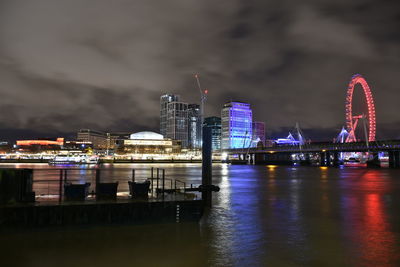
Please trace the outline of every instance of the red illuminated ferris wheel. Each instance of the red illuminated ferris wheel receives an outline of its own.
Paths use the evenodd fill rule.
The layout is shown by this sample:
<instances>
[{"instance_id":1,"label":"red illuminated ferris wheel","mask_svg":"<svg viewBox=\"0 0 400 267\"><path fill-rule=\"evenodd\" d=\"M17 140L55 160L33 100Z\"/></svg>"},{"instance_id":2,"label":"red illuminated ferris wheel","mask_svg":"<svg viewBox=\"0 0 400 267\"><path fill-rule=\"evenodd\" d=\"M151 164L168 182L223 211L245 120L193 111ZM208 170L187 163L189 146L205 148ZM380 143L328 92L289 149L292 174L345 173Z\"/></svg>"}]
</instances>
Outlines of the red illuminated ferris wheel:
<instances>
[{"instance_id":1,"label":"red illuminated ferris wheel","mask_svg":"<svg viewBox=\"0 0 400 267\"><path fill-rule=\"evenodd\" d=\"M374 101L372 95L371 91L366 80L359 74L355 74L352 78L348 86L346 101L346 124L347 130L349 134L345 142L353 142L357 141L355 131L360 120L362 120L367 142L375 141L376 129L376 121ZM353 114L352 104L354 88L356 84L360 84L363 89L368 109L366 113L360 114Z\"/></svg>"}]
</instances>

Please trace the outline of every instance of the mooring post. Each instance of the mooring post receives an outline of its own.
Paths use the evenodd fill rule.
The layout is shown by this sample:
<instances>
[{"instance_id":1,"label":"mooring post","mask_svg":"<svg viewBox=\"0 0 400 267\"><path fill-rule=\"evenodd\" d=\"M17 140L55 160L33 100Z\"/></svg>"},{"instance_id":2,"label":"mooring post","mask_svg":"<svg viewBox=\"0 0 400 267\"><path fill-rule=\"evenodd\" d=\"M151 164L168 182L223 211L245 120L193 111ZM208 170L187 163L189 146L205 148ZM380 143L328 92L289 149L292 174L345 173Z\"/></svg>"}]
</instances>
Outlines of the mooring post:
<instances>
[{"instance_id":1,"label":"mooring post","mask_svg":"<svg viewBox=\"0 0 400 267\"><path fill-rule=\"evenodd\" d=\"M205 207L211 207L212 201L211 183L212 177L212 144L211 140L212 138L211 131L211 127L203 126L203 133L202 138L203 142L202 147L202 189L203 187L202 194L202 199Z\"/></svg>"},{"instance_id":2,"label":"mooring post","mask_svg":"<svg viewBox=\"0 0 400 267\"><path fill-rule=\"evenodd\" d=\"M96 186L95 184L96 194L97 194L99 186L100 180L100 169L96 169Z\"/></svg>"},{"instance_id":3,"label":"mooring post","mask_svg":"<svg viewBox=\"0 0 400 267\"><path fill-rule=\"evenodd\" d=\"M154 167L151 167L151 195L153 198L153 183L154 171Z\"/></svg>"},{"instance_id":4,"label":"mooring post","mask_svg":"<svg viewBox=\"0 0 400 267\"><path fill-rule=\"evenodd\" d=\"M62 191L63 175L63 171L64 170L60 169L59 180L59 203L63 202L62 201Z\"/></svg>"},{"instance_id":5,"label":"mooring post","mask_svg":"<svg viewBox=\"0 0 400 267\"><path fill-rule=\"evenodd\" d=\"M162 169L162 197L164 201L165 185L165 169Z\"/></svg>"},{"instance_id":6,"label":"mooring post","mask_svg":"<svg viewBox=\"0 0 400 267\"><path fill-rule=\"evenodd\" d=\"M159 181L159 168L157 168L157 175L156 180L157 178L156 187L156 195L158 196Z\"/></svg>"},{"instance_id":7,"label":"mooring post","mask_svg":"<svg viewBox=\"0 0 400 267\"><path fill-rule=\"evenodd\" d=\"M135 169L132 169L132 176L131 180L132 178L132 183L136 182L135 181Z\"/></svg>"}]
</instances>

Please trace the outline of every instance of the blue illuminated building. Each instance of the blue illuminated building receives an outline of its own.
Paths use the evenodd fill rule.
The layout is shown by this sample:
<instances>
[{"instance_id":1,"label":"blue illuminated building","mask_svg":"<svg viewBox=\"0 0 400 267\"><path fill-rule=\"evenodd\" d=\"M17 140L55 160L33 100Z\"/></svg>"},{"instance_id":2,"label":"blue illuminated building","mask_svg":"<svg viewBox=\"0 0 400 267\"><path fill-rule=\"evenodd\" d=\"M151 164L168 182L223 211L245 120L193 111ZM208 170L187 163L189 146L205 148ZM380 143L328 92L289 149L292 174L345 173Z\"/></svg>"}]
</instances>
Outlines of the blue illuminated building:
<instances>
[{"instance_id":1,"label":"blue illuminated building","mask_svg":"<svg viewBox=\"0 0 400 267\"><path fill-rule=\"evenodd\" d=\"M252 111L250 107L250 104L241 102L229 102L224 105L221 114L221 124L222 130L221 145L222 149L243 148L247 148L251 146L252 132Z\"/></svg>"}]
</instances>

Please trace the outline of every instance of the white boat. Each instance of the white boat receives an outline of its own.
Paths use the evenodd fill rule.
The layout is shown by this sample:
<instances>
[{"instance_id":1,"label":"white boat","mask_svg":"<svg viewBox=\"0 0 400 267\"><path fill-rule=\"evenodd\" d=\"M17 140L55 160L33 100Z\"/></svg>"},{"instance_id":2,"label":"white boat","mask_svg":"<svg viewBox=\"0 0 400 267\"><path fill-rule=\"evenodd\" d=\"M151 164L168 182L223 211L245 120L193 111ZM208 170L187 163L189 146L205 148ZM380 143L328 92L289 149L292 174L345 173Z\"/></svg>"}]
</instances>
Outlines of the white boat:
<instances>
[{"instance_id":1,"label":"white boat","mask_svg":"<svg viewBox=\"0 0 400 267\"><path fill-rule=\"evenodd\" d=\"M49 164L53 165L58 164L98 164L99 162L99 157L95 155L79 154L59 154L49 161Z\"/></svg>"}]
</instances>

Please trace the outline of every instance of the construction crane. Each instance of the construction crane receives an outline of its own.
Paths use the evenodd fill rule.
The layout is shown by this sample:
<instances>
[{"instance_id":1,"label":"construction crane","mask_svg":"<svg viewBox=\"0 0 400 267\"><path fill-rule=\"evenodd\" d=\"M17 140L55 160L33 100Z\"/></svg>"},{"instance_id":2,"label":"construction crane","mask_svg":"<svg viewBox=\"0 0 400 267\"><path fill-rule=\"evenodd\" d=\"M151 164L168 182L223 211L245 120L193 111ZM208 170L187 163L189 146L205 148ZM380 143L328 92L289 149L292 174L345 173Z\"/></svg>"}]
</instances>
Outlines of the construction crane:
<instances>
[{"instance_id":1,"label":"construction crane","mask_svg":"<svg viewBox=\"0 0 400 267\"><path fill-rule=\"evenodd\" d=\"M204 121L204 108L205 102L207 98L208 91L207 89L203 90L201 87L200 81L199 78L199 74L195 74L194 76L197 82L197 85L200 92L201 101L200 104L200 109L201 125L203 125Z\"/></svg>"}]
</instances>

